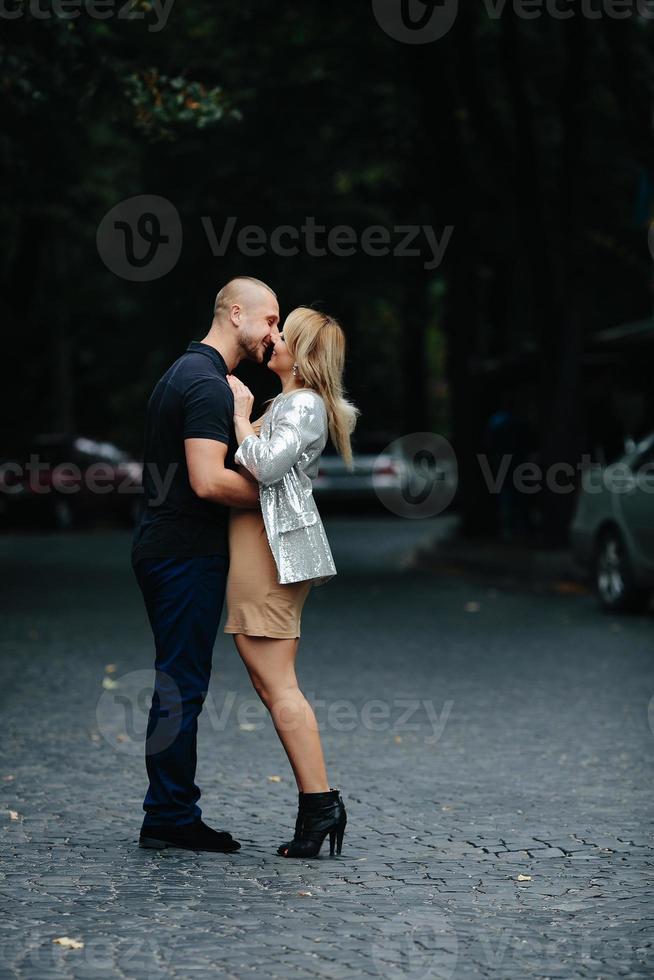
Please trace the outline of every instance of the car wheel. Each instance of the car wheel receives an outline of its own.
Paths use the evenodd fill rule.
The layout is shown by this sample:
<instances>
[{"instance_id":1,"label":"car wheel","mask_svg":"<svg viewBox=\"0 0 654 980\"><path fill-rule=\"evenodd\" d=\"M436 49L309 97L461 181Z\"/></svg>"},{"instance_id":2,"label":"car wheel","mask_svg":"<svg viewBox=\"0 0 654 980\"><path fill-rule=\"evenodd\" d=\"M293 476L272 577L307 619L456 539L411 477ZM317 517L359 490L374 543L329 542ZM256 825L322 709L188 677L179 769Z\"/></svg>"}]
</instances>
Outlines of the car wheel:
<instances>
[{"instance_id":1,"label":"car wheel","mask_svg":"<svg viewBox=\"0 0 654 980\"><path fill-rule=\"evenodd\" d=\"M615 612L643 610L647 606L649 599L649 591L638 588L635 584L628 553L621 535L616 529L611 529L601 537L597 551L595 566L595 582L597 595L602 608Z\"/></svg>"}]
</instances>

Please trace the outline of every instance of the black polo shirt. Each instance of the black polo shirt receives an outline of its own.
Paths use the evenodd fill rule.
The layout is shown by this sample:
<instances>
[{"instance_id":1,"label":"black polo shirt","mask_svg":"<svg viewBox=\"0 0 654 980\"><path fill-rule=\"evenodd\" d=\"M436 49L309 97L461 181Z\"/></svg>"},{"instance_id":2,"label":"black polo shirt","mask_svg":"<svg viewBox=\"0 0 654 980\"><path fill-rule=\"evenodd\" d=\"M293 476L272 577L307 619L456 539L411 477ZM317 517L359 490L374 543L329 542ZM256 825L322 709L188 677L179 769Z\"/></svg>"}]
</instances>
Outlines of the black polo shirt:
<instances>
[{"instance_id":1,"label":"black polo shirt","mask_svg":"<svg viewBox=\"0 0 654 980\"><path fill-rule=\"evenodd\" d=\"M158 382L148 402L144 452L144 513L133 537L132 564L143 558L185 558L212 555L228 555L228 507L199 498L191 488L185 454L184 440L189 437L215 440L228 446L226 466L234 468L233 458L237 447L233 424L233 395L226 379L227 367L221 354L212 347L200 342L192 342L185 353L173 364Z\"/></svg>"}]
</instances>

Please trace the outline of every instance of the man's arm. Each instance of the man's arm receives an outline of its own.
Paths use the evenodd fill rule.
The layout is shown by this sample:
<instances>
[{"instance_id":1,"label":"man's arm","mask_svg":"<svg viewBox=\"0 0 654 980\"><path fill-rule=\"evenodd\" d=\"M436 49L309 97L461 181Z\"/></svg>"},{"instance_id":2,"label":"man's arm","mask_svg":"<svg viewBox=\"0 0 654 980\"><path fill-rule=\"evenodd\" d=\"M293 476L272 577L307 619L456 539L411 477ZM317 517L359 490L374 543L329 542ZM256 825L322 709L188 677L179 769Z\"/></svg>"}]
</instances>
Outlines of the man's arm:
<instances>
[{"instance_id":1,"label":"man's arm","mask_svg":"<svg viewBox=\"0 0 654 980\"><path fill-rule=\"evenodd\" d=\"M236 472L225 467L225 461L228 448L226 444L212 439L194 438L187 438L184 442L190 486L198 497L227 506L240 508L255 509L260 506L258 484Z\"/></svg>"}]
</instances>

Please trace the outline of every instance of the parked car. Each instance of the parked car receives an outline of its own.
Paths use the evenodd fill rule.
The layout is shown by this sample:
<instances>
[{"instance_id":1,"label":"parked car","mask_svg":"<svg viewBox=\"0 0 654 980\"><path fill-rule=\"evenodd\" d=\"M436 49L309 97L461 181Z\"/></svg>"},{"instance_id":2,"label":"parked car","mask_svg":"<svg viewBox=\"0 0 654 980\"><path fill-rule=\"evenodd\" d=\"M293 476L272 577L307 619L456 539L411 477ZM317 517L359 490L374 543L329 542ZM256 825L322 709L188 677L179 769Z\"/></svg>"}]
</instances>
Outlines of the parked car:
<instances>
[{"instance_id":1,"label":"parked car","mask_svg":"<svg viewBox=\"0 0 654 980\"><path fill-rule=\"evenodd\" d=\"M434 485L444 488L456 482L456 473L451 461L446 458L436 459L433 454L425 453L423 458L409 438L375 438L370 436L354 445L353 458L353 470L349 470L342 459L329 444L320 461L319 472L312 484L318 504L353 506L362 505L370 509L384 506L396 514L414 508L418 510L422 496L428 497Z\"/></svg>"},{"instance_id":2,"label":"parked car","mask_svg":"<svg viewBox=\"0 0 654 980\"><path fill-rule=\"evenodd\" d=\"M312 484L317 501L338 504L378 504L375 486L401 487L402 479L402 461L398 454L366 452L354 452L353 457L353 470L349 470L340 456L334 452L326 452L322 455L318 474Z\"/></svg>"},{"instance_id":3,"label":"parked car","mask_svg":"<svg viewBox=\"0 0 654 980\"><path fill-rule=\"evenodd\" d=\"M584 471L575 514L571 527L571 542L574 556L578 563L590 571L600 603L606 610L619 611L645 609L654 589L654 433L608 466L594 466Z\"/></svg>"},{"instance_id":4,"label":"parked car","mask_svg":"<svg viewBox=\"0 0 654 980\"><path fill-rule=\"evenodd\" d=\"M112 443L99 441L80 436L68 437L56 434L44 434L35 437L13 452L5 452L0 457L0 517L4 522L32 526L52 526L63 529L91 520L109 518L133 525L138 518L142 504L142 465Z\"/></svg>"}]
</instances>

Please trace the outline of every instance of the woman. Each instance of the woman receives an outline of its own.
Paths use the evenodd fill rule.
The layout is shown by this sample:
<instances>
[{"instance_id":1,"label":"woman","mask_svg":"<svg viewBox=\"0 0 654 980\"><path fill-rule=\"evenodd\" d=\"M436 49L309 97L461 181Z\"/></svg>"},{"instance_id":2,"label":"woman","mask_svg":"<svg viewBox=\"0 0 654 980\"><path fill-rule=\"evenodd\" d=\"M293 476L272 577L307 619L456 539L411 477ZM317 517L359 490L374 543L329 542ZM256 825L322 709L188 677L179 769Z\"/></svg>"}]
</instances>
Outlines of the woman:
<instances>
[{"instance_id":1,"label":"woman","mask_svg":"<svg viewBox=\"0 0 654 980\"><path fill-rule=\"evenodd\" d=\"M227 620L224 632L233 634L237 648L259 696L268 709L295 776L300 797L294 839L280 846L277 853L285 857L316 857L327 834L330 838L330 854L340 853L347 816L340 792L329 787L317 723L313 710L298 686L295 671L302 608L312 585L323 584L336 574L329 544L312 495L312 485L328 435L351 469L352 461L350 438L359 411L344 398L342 381L345 346L344 332L335 320L312 309L298 308L290 314L276 342L268 366L282 382L282 389L261 418L250 424L253 399L251 391L234 376L227 376L234 395L234 424L239 448L234 459L260 484L261 511L232 511L230 523L230 569L227 590Z\"/></svg>"}]
</instances>

